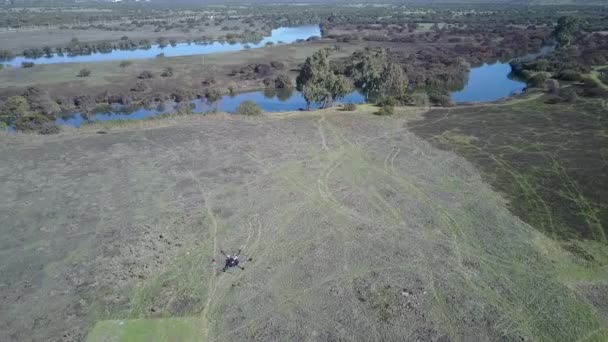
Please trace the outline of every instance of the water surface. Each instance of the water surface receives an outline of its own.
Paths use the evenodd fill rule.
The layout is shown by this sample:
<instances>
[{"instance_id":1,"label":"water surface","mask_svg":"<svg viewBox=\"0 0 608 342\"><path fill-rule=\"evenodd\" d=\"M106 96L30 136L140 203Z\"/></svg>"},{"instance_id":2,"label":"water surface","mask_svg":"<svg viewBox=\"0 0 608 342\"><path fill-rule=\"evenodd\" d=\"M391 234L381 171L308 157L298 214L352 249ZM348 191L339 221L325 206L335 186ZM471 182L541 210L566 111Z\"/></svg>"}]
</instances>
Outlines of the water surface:
<instances>
[{"instance_id":1,"label":"water surface","mask_svg":"<svg viewBox=\"0 0 608 342\"><path fill-rule=\"evenodd\" d=\"M36 64L49 64L73 62L94 62L120 60L153 58L162 53L167 57L198 55L214 53L239 51L247 48L259 48L265 46L269 43L277 44L282 43L288 44L293 43L300 39L307 39L313 37L320 37L321 34L319 25L307 25L309 26L291 27L282 27L272 30L270 36L264 37L259 43L242 43L214 42L206 44L184 43L179 43L174 46L169 45L162 48L158 45L153 45L148 49L120 50L114 50L111 52L99 52L87 55L80 55L74 56L53 54L52 56L33 59L20 56L2 64L7 64L13 67L21 67L22 62L33 62Z\"/></svg>"},{"instance_id":2,"label":"water surface","mask_svg":"<svg viewBox=\"0 0 608 342\"><path fill-rule=\"evenodd\" d=\"M256 91L237 94L233 96L227 95L223 96L220 100L214 103L210 103L202 99L197 99L190 102L191 112L196 114L205 113L216 110L222 112L234 113L239 104L246 100L250 100L254 102L265 112L275 112L301 110L306 109L306 102L300 92L292 89L268 89L263 91ZM56 124L78 127L85 122L94 121L123 120L137 120L162 114L175 112L179 105L171 100L161 104L156 104L148 108L140 107L131 108L123 106L113 106L108 110L90 114L77 113L61 117L56 120ZM350 93L335 103L364 103L365 99L363 95L356 91ZM317 107L313 106L311 108L315 109Z\"/></svg>"},{"instance_id":3,"label":"water surface","mask_svg":"<svg viewBox=\"0 0 608 342\"><path fill-rule=\"evenodd\" d=\"M467 81L463 89L450 93L451 100L456 103L471 102L490 102L521 93L526 87L526 83L511 79L510 76L512 70L509 63L497 62L493 64L483 64L482 66L471 68Z\"/></svg>"}]
</instances>

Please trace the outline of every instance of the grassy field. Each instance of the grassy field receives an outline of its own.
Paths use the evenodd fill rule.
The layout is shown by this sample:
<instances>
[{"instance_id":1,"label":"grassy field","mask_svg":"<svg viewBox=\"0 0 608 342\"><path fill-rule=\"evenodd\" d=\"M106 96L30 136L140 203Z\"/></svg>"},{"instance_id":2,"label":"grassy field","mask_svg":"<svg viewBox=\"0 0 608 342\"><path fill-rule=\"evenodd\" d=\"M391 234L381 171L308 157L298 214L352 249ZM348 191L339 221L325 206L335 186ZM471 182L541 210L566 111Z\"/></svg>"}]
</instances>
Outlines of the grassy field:
<instances>
[{"instance_id":1,"label":"grassy field","mask_svg":"<svg viewBox=\"0 0 608 342\"><path fill-rule=\"evenodd\" d=\"M279 60L287 65L285 72L295 74L292 70L319 49L338 45L342 48L331 56L339 57L348 55L358 48L354 45L338 44L330 42L316 42L311 43L275 46L236 52L191 56L154 58L150 59L132 60L133 64L125 68L120 67L120 61L81 63L65 63L46 65L37 65L32 68L8 68L0 71L0 94L21 93L24 87L35 85L47 89L54 98L99 93L105 89L114 92L129 93L129 89L138 81L137 77L144 69L153 72L157 77L151 81L151 87L172 91L178 87L200 88L202 80L213 77L216 81L215 87L224 88L231 85L237 90L259 89L262 80L243 80L227 75L233 70L249 65ZM173 76L165 79L158 76L167 67L173 68ZM91 76L84 78L76 76L83 67L91 70Z\"/></svg>"},{"instance_id":2,"label":"grassy field","mask_svg":"<svg viewBox=\"0 0 608 342\"><path fill-rule=\"evenodd\" d=\"M455 151L464 156L481 169L486 179L498 189L508 195L510 206L518 215L553 238L561 239L582 238L608 243L608 204L605 199L605 190L608 186L608 175L605 171L608 165L608 108L602 100L580 100L576 103L555 105L547 104L541 98L533 101L512 101L500 106L491 105L450 109L440 109L432 111L422 121L412 125L413 130L439 147Z\"/></svg>"},{"instance_id":3,"label":"grassy field","mask_svg":"<svg viewBox=\"0 0 608 342\"><path fill-rule=\"evenodd\" d=\"M0 272L3 296L0 305L0 341L26 340L153 341L327 340L424 341L518 340L533 341L606 341L607 335L608 253L602 241L576 241L576 254L513 215L504 196L492 190L472 164L452 152L441 151L410 131L412 125L421 125L421 109L401 109L392 118L370 115L374 108L362 105L356 113L329 110L307 113L286 113L254 118L224 115L179 117L122 124L97 124L54 136L0 135L2 162L0 166L0 212L3 217ZM221 251L240 249L253 260L244 263L245 270L220 271ZM459 136L458 141L476 140Z\"/></svg>"},{"instance_id":4,"label":"grassy field","mask_svg":"<svg viewBox=\"0 0 608 342\"><path fill-rule=\"evenodd\" d=\"M160 37L182 41L198 39L204 36L213 39L224 39L227 33L241 33L246 29L263 32L262 23L257 22L254 27L250 27L238 20L227 20L219 26L213 25L196 27L187 32L180 29L163 30L159 32L154 32L154 26L149 25L129 30L104 30L92 27L88 29L67 29L39 27L14 31L0 30L0 41L2 41L2 48L10 50L17 54L21 54L25 49L34 48L67 46L72 38L76 38L80 41L90 43L107 42L118 42L124 35L135 41L147 39L154 43ZM221 29L225 26L232 28L238 27L240 29L227 31ZM181 19L181 16L167 20L171 22Z\"/></svg>"}]
</instances>

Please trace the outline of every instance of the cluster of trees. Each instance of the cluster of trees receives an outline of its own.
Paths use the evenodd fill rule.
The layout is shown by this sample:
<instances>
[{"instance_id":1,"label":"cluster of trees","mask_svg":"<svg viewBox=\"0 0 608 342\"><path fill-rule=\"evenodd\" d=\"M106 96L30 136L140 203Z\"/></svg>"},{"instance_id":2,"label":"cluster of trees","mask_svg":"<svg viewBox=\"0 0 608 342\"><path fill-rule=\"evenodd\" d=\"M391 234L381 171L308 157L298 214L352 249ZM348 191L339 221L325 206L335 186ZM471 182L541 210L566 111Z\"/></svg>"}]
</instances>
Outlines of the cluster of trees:
<instances>
[{"instance_id":1,"label":"cluster of trees","mask_svg":"<svg viewBox=\"0 0 608 342\"><path fill-rule=\"evenodd\" d=\"M335 73L330 67L328 58L330 52L326 49L322 49L307 58L296 80L297 89L302 92L302 94L307 103L308 109L312 103L319 104L321 108L325 108L335 100L345 96L351 89L348 81L345 76Z\"/></svg>"},{"instance_id":2,"label":"cluster of trees","mask_svg":"<svg viewBox=\"0 0 608 342\"><path fill-rule=\"evenodd\" d=\"M59 132L59 127L53 122L53 115L59 111L59 107L57 103L52 100L47 92L35 87L29 87L23 95L9 97L5 102L0 104L0 122L4 125L12 125L17 131L23 131L36 132L42 134L53 134Z\"/></svg>"},{"instance_id":3,"label":"cluster of trees","mask_svg":"<svg viewBox=\"0 0 608 342\"><path fill-rule=\"evenodd\" d=\"M392 113L394 105L422 105L430 102L444 106L452 105L444 84L437 87L429 87L425 85L414 87L402 65L391 60L391 55L384 49L368 49L354 52L346 61L339 61L335 63L328 63L328 50L324 49L318 51L306 60L296 80L297 86L310 107L311 104L316 104L323 108L329 105L335 100L343 97L355 87L365 96L367 101L380 105L382 109L377 113L382 115Z\"/></svg>"}]
</instances>

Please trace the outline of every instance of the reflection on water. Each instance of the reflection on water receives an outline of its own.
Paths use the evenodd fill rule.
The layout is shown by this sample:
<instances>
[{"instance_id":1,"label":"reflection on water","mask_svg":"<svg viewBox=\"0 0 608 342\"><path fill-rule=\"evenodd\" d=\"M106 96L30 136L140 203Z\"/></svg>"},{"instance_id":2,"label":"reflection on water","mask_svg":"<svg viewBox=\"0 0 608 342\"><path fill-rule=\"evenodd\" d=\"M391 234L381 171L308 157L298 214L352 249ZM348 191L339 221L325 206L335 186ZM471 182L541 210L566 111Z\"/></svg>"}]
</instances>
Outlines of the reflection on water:
<instances>
[{"instance_id":1,"label":"reflection on water","mask_svg":"<svg viewBox=\"0 0 608 342\"><path fill-rule=\"evenodd\" d=\"M268 88L261 91L256 91L222 96L220 100L214 103L209 103L203 99L197 99L192 101L179 103L169 101L146 107L142 106L124 106L116 105L97 110L91 114L78 113L62 117L56 120L57 124L77 127L88 121L129 120L137 120L157 115L175 112L186 113L206 113L211 111L234 112L239 104L246 100L254 101L264 112L275 112L300 110L306 108L306 102L300 92L290 89L278 89ZM521 93L527 84L509 78L511 67L508 63L498 63L492 64L485 64L471 69L463 89L455 91L450 94L452 100L457 103L470 102L483 102L494 101L515 94ZM338 103L364 103L365 99L363 95L356 91L342 98Z\"/></svg>"},{"instance_id":2,"label":"reflection on water","mask_svg":"<svg viewBox=\"0 0 608 342\"><path fill-rule=\"evenodd\" d=\"M270 36L263 38L260 42L254 43L214 42L204 44L186 43L179 43L174 46L169 45L162 47L158 45L153 45L147 49L121 50L115 50L105 53L100 52L87 55L81 55L75 56L52 54L48 57L43 57L35 59L27 58L20 56L15 58L8 62L4 63L14 67L20 67L23 62L33 62L36 64L50 64L72 62L91 62L120 60L153 58L162 55L166 57L197 55L224 52L230 52L254 48L259 48L271 43L276 44L282 43L286 44L293 43L301 39L305 40L312 37L320 37L321 34L319 25L307 25L309 26L291 27L282 27L272 30Z\"/></svg>"},{"instance_id":3,"label":"reflection on water","mask_svg":"<svg viewBox=\"0 0 608 342\"><path fill-rule=\"evenodd\" d=\"M492 64L485 64L471 69L467 81L462 90L451 92L450 96L453 102L457 103L470 102L488 102L493 101L513 95L521 93L526 87L525 83L509 78L512 70L509 63L504 63L499 62Z\"/></svg>"},{"instance_id":4,"label":"reflection on water","mask_svg":"<svg viewBox=\"0 0 608 342\"><path fill-rule=\"evenodd\" d=\"M233 113L243 101L248 100L255 102L264 112L292 111L306 108L306 102L299 91L292 89L267 89L263 90L224 96L216 103L210 103L201 98L188 102L177 103L172 101L168 101L164 103L158 103L148 107L113 106L93 113L77 113L56 119L56 124L78 127L85 122L94 121L123 120L138 120L157 115L177 112L205 113L216 110L222 112ZM356 91L347 95L335 103L362 103L366 100L363 95ZM189 110L184 111L186 105Z\"/></svg>"}]
</instances>

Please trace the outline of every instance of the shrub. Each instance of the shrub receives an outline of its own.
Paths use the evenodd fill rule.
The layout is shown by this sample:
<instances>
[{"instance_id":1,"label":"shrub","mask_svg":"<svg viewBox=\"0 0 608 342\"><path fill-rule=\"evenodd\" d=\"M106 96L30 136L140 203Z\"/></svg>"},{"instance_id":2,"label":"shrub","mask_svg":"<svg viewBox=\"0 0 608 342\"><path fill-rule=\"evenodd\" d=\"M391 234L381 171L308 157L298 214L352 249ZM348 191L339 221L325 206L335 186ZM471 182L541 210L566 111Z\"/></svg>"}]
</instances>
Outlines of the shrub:
<instances>
[{"instance_id":1,"label":"shrub","mask_svg":"<svg viewBox=\"0 0 608 342\"><path fill-rule=\"evenodd\" d=\"M279 70L284 70L285 68L285 64L283 62L277 61L271 61L270 64L272 68Z\"/></svg>"},{"instance_id":2,"label":"shrub","mask_svg":"<svg viewBox=\"0 0 608 342\"><path fill-rule=\"evenodd\" d=\"M145 82L141 81L137 81L134 86L135 87L131 88L131 91L140 92L144 92L148 90L149 90L149 88L147 84Z\"/></svg>"},{"instance_id":3,"label":"shrub","mask_svg":"<svg viewBox=\"0 0 608 342\"><path fill-rule=\"evenodd\" d=\"M36 132L42 134L55 134L59 132L59 128L52 120L47 117L43 115L37 114L33 114L18 118L15 122L14 126L17 131Z\"/></svg>"},{"instance_id":4,"label":"shrub","mask_svg":"<svg viewBox=\"0 0 608 342\"><path fill-rule=\"evenodd\" d=\"M377 115L390 115L394 114L394 106L389 104L385 105L383 105L379 108L380 109L373 114Z\"/></svg>"},{"instance_id":5,"label":"shrub","mask_svg":"<svg viewBox=\"0 0 608 342\"><path fill-rule=\"evenodd\" d=\"M413 92L415 93L407 94L404 101L406 105L419 106L425 106L429 105L430 100L428 94L425 92Z\"/></svg>"},{"instance_id":6,"label":"shrub","mask_svg":"<svg viewBox=\"0 0 608 342\"><path fill-rule=\"evenodd\" d=\"M357 107L356 104L352 103L346 103L345 105L344 103L343 110L346 111L355 111Z\"/></svg>"},{"instance_id":7,"label":"shrub","mask_svg":"<svg viewBox=\"0 0 608 342\"><path fill-rule=\"evenodd\" d=\"M144 69L137 77L137 78L142 79L152 79L154 76L152 72L145 70Z\"/></svg>"},{"instance_id":8,"label":"shrub","mask_svg":"<svg viewBox=\"0 0 608 342\"><path fill-rule=\"evenodd\" d=\"M171 67L166 67L161 74L161 77L169 77L173 76L173 68Z\"/></svg>"},{"instance_id":9,"label":"shrub","mask_svg":"<svg viewBox=\"0 0 608 342\"><path fill-rule=\"evenodd\" d=\"M85 68L80 70L77 76L80 77L86 77L90 76L92 72L91 71L90 69Z\"/></svg>"},{"instance_id":10,"label":"shrub","mask_svg":"<svg viewBox=\"0 0 608 342\"><path fill-rule=\"evenodd\" d=\"M438 106L449 107L454 105L454 104L449 96L449 95L441 93L429 93L428 96L429 101L433 104Z\"/></svg>"},{"instance_id":11,"label":"shrub","mask_svg":"<svg viewBox=\"0 0 608 342\"><path fill-rule=\"evenodd\" d=\"M272 70L270 66L271 65L263 64L259 64L255 66L254 71L260 76L267 76L272 74Z\"/></svg>"},{"instance_id":12,"label":"shrub","mask_svg":"<svg viewBox=\"0 0 608 342\"><path fill-rule=\"evenodd\" d=\"M15 56L13 54L10 50L0 49L0 61L6 61L11 59Z\"/></svg>"},{"instance_id":13,"label":"shrub","mask_svg":"<svg viewBox=\"0 0 608 342\"><path fill-rule=\"evenodd\" d=\"M133 64L133 62L132 61L124 60L126 61L121 61L119 65L121 68L125 68Z\"/></svg>"},{"instance_id":14,"label":"shrub","mask_svg":"<svg viewBox=\"0 0 608 342\"><path fill-rule=\"evenodd\" d=\"M565 81L580 81L581 77L580 73L574 70L570 69L566 69L561 71L554 77L557 79Z\"/></svg>"},{"instance_id":15,"label":"shrub","mask_svg":"<svg viewBox=\"0 0 608 342\"><path fill-rule=\"evenodd\" d=\"M543 88L545 87L548 80L547 74L543 73L538 73L533 76L527 81L528 86L533 87L539 88Z\"/></svg>"},{"instance_id":16,"label":"shrub","mask_svg":"<svg viewBox=\"0 0 608 342\"><path fill-rule=\"evenodd\" d=\"M34 62L24 62L26 61L22 62L22 67L25 68L31 68L35 65Z\"/></svg>"},{"instance_id":17,"label":"shrub","mask_svg":"<svg viewBox=\"0 0 608 342\"><path fill-rule=\"evenodd\" d=\"M218 101L222 97L220 92L218 90L214 89L207 89L205 92L205 97L208 102L213 102L211 103Z\"/></svg>"},{"instance_id":18,"label":"shrub","mask_svg":"<svg viewBox=\"0 0 608 342\"><path fill-rule=\"evenodd\" d=\"M244 100L236 109L236 113L244 115L257 115L261 114L261 110L257 104L250 100Z\"/></svg>"},{"instance_id":19,"label":"shrub","mask_svg":"<svg viewBox=\"0 0 608 342\"><path fill-rule=\"evenodd\" d=\"M292 81L290 77L288 75L284 74L280 74L274 79L275 88L281 88L279 89L292 87Z\"/></svg>"},{"instance_id":20,"label":"shrub","mask_svg":"<svg viewBox=\"0 0 608 342\"><path fill-rule=\"evenodd\" d=\"M193 104L189 102L179 102L176 108L177 113L181 115L185 115L192 114L192 109Z\"/></svg>"},{"instance_id":21,"label":"shrub","mask_svg":"<svg viewBox=\"0 0 608 342\"><path fill-rule=\"evenodd\" d=\"M546 83L546 87L548 92L554 94L558 92L560 87L559 83L557 80L553 79L549 79Z\"/></svg>"}]
</instances>

